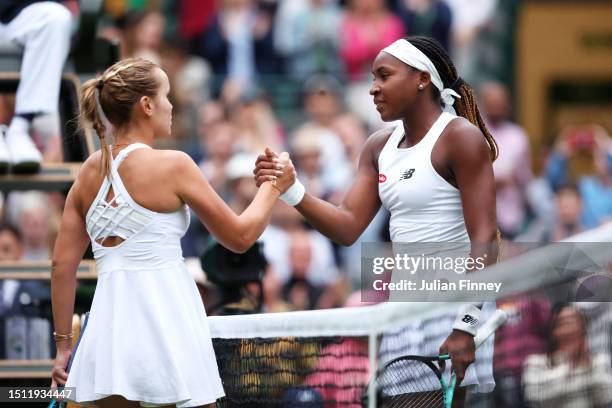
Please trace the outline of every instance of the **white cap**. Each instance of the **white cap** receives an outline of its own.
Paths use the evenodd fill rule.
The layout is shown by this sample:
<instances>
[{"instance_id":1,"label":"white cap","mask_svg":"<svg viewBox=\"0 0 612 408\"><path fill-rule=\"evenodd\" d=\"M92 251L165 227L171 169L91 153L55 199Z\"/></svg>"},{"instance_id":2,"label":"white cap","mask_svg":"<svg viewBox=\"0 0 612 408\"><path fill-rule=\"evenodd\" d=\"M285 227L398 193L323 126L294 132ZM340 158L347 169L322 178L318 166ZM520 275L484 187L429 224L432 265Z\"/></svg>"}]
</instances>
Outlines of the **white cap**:
<instances>
[{"instance_id":1,"label":"white cap","mask_svg":"<svg viewBox=\"0 0 612 408\"><path fill-rule=\"evenodd\" d=\"M250 178L254 177L253 171L255 167L257 156L251 153L235 153L231 158L226 165L226 171L228 180L235 180L241 178Z\"/></svg>"}]
</instances>

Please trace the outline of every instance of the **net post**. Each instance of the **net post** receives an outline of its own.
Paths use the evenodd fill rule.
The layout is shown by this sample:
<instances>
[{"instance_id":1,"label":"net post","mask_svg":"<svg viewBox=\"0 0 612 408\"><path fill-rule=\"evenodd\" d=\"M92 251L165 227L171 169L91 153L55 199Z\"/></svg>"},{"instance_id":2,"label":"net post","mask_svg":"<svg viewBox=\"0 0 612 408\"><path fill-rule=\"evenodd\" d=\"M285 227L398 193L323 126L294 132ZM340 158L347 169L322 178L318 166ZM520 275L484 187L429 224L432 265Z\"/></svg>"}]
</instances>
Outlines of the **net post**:
<instances>
[{"instance_id":1,"label":"net post","mask_svg":"<svg viewBox=\"0 0 612 408\"><path fill-rule=\"evenodd\" d=\"M378 334L372 331L369 335L368 344L369 366L369 375L370 379L368 383L368 408L376 408L376 385L375 387L376 379L377 364L378 342Z\"/></svg>"}]
</instances>

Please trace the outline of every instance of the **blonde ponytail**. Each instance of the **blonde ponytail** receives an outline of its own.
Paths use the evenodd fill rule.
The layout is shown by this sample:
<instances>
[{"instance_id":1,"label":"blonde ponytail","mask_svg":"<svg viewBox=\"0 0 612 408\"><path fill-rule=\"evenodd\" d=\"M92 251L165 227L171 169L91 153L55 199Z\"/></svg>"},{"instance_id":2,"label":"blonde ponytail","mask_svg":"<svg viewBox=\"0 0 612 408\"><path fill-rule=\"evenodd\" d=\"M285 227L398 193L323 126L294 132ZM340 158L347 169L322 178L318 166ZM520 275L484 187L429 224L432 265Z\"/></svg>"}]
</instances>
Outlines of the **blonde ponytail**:
<instances>
[{"instance_id":1,"label":"blonde ponytail","mask_svg":"<svg viewBox=\"0 0 612 408\"><path fill-rule=\"evenodd\" d=\"M131 58L118 62L110 67L98 78L92 79L85 82L81 89L80 112L80 118L81 126L93 126L100 140L102 159L101 163L103 175L107 178L110 174L112 159L109 139L113 130L116 130L125 126L130 122L134 104L144 96L154 97L160 85L152 73L158 66L150 61L140 58Z\"/></svg>"}]
</instances>

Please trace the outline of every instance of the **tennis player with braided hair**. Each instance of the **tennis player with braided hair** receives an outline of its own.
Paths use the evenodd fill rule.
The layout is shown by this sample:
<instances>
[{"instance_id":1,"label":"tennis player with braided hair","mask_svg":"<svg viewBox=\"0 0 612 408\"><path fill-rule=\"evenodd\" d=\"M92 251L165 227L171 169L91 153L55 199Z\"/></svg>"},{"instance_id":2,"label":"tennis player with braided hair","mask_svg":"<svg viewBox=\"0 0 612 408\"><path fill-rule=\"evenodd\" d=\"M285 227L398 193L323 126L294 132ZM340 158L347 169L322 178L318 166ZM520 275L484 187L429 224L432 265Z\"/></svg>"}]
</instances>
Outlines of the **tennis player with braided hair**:
<instances>
[{"instance_id":1,"label":"tennis player with braided hair","mask_svg":"<svg viewBox=\"0 0 612 408\"><path fill-rule=\"evenodd\" d=\"M382 130L369 137L361 153L356 177L340 206L335 206L306 193L298 180L281 198L300 212L312 226L337 243L350 246L367 227L382 204L391 214L390 233L393 243L438 242L470 242L473 257L487 254L489 262L495 260L497 231L495 205L495 191L492 164L498 153L496 143L486 128L476 105L473 91L458 75L452 61L444 50L435 40L419 36L398 40L380 52L373 63L373 82L370 92L383 121L402 120L402 124L394 128ZM443 320L432 323L430 329L440 331L440 337L426 333L438 345L409 353L424 355L449 353L458 383L464 385L482 385L482 392L494 385L490 365L491 355L481 360L490 362L485 370L466 369L475 359L474 337L476 320L485 320L484 311L474 306L467 306L452 318L445 329ZM274 153L268 150L258 158L255 171L258 184L274 178ZM464 395L459 389L455 396L460 402ZM492 348L485 345L481 351L491 353Z\"/></svg>"},{"instance_id":2,"label":"tennis player with braided hair","mask_svg":"<svg viewBox=\"0 0 612 408\"><path fill-rule=\"evenodd\" d=\"M155 139L169 137L171 128L172 106L168 99L169 82L165 73L153 63L142 59L129 59L117 63L106 70L100 78L86 82L82 87L81 110L84 123L93 125L99 135L102 148L87 159L67 197L62 221L53 256L52 299L57 354L52 373L52 386L76 387L76 402L94 402L101 407L156 406L175 406L179 407L212 406L224 393L219 375L203 303L195 284L183 261L180 240L188 227L189 215L187 206L191 207L205 226L223 245L236 252L245 252L265 230L276 199L295 181L295 172L290 162L278 163L276 183L263 183L250 206L240 215L236 215L215 192L190 157L183 152L152 149ZM75 351L71 349L71 324L74 307L77 266L91 241L98 272L97 287L87 322ZM72 361L68 375L67 368L70 357ZM115 144L108 144L112 135Z\"/></svg>"}]
</instances>

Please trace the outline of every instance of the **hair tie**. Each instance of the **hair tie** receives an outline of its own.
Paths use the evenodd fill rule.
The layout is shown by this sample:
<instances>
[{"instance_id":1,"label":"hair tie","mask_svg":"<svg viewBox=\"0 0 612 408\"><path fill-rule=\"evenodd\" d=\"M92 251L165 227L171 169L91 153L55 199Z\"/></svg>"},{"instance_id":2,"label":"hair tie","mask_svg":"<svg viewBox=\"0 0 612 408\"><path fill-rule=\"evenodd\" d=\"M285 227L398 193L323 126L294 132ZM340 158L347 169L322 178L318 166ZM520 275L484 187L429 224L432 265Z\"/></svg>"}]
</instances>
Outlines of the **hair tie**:
<instances>
[{"instance_id":1,"label":"hair tie","mask_svg":"<svg viewBox=\"0 0 612 408\"><path fill-rule=\"evenodd\" d=\"M99 90L103 90L102 89L104 85L104 81L105 80L101 79L98 82L97 87Z\"/></svg>"}]
</instances>

